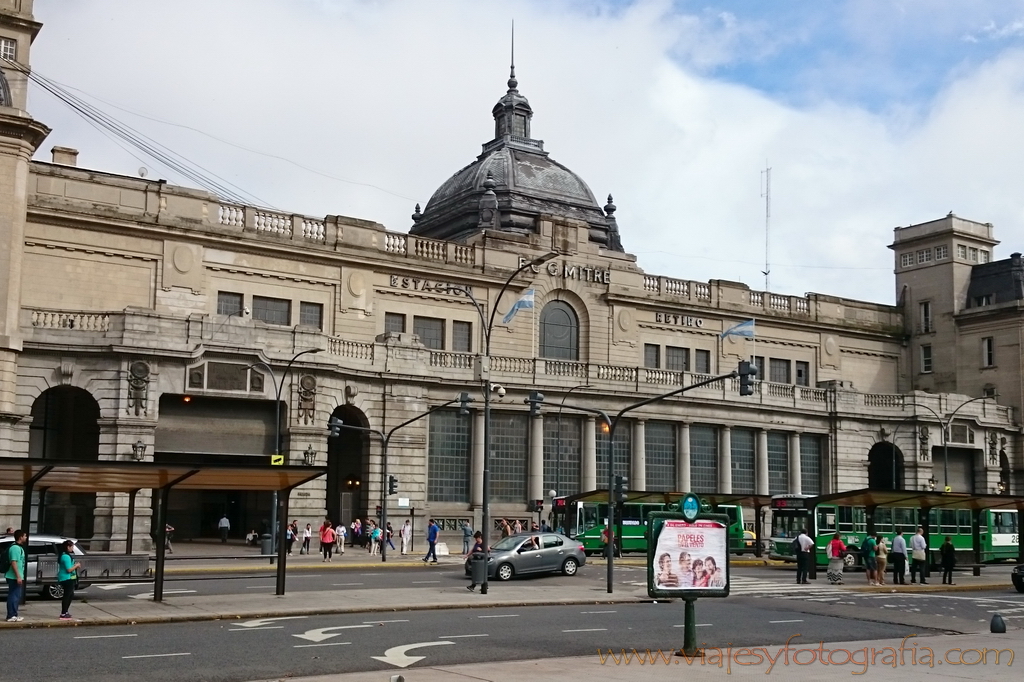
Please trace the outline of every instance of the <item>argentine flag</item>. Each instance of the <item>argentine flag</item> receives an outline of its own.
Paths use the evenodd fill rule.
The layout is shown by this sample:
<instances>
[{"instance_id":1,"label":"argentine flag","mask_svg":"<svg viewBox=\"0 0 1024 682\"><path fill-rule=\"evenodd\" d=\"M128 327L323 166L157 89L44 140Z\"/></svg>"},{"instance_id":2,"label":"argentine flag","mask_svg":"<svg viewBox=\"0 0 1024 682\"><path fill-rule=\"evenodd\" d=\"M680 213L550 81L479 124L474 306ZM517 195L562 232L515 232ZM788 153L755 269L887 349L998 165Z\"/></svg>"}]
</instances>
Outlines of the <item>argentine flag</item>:
<instances>
[{"instance_id":1,"label":"argentine flag","mask_svg":"<svg viewBox=\"0 0 1024 682\"><path fill-rule=\"evenodd\" d=\"M755 319L751 319L737 324L722 332L721 337L722 338L729 336L739 336L743 337L754 338L755 334Z\"/></svg>"},{"instance_id":2,"label":"argentine flag","mask_svg":"<svg viewBox=\"0 0 1024 682\"><path fill-rule=\"evenodd\" d=\"M503 317L503 324L509 324L519 310L529 308L534 308L535 289L527 289L513 305L507 314Z\"/></svg>"}]
</instances>

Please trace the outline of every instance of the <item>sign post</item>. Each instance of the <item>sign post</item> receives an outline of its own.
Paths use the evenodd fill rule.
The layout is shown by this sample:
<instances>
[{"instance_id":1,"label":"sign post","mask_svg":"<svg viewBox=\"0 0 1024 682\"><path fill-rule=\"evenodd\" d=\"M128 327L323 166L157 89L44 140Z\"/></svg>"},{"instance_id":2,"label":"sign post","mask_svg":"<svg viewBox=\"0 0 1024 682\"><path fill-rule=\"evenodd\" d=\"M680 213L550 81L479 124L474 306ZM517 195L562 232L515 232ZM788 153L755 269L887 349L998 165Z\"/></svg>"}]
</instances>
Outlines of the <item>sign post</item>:
<instances>
[{"instance_id":1,"label":"sign post","mask_svg":"<svg viewBox=\"0 0 1024 682\"><path fill-rule=\"evenodd\" d=\"M729 519L727 515L709 513L705 504L689 492L681 502L678 511L651 512L647 515L648 577L648 595L660 599L682 598L685 603L683 653L688 656L697 656L695 602L699 597L727 597L729 593L728 531Z\"/></svg>"}]
</instances>

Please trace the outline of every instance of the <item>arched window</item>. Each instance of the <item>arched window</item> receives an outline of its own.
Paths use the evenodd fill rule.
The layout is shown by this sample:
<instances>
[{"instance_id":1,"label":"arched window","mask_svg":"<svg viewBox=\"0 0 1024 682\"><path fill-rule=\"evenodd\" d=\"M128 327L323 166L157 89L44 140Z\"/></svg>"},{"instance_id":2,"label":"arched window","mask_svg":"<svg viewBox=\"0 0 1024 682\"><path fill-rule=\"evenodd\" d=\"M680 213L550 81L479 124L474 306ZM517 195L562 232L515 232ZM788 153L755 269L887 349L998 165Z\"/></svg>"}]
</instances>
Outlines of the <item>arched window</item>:
<instances>
[{"instance_id":1,"label":"arched window","mask_svg":"<svg viewBox=\"0 0 1024 682\"><path fill-rule=\"evenodd\" d=\"M579 322L576 314L572 307L563 301L555 301L547 303L540 314L539 347L539 356L546 359L567 360L576 361L579 357Z\"/></svg>"}]
</instances>

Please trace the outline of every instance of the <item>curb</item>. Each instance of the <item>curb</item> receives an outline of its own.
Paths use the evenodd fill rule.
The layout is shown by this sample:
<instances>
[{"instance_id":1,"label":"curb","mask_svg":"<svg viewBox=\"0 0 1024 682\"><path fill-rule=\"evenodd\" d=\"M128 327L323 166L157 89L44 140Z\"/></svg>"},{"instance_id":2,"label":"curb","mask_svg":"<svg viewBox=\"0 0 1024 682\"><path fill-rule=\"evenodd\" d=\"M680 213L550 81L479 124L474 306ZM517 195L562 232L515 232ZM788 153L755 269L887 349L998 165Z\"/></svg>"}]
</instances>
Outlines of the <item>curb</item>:
<instances>
[{"instance_id":1,"label":"curb","mask_svg":"<svg viewBox=\"0 0 1024 682\"><path fill-rule=\"evenodd\" d=\"M336 565L323 563L315 564L297 564L287 563L286 572L294 571L322 570L369 569L421 568L435 567L459 567L461 563L440 562L434 565L417 561L376 562L340 563ZM276 573L278 565L261 562L247 566L223 565L218 567L164 568L165 575L174 575L204 573L259 572Z\"/></svg>"},{"instance_id":2,"label":"curb","mask_svg":"<svg viewBox=\"0 0 1024 682\"><path fill-rule=\"evenodd\" d=\"M881 586L870 586L848 587L847 591L863 593L915 593L962 592L1008 590L1014 590L1012 585L989 584L977 585L898 585L886 584Z\"/></svg>"},{"instance_id":3,"label":"curb","mask_svg":"<svg viewBox=\"0 0 1024 682\"><path fill-rule=\"evenodd\" d=\"M434 604L418 605L318 608L227 613L227 614L204 613L192 615L144 616L132 618L101 618L82 621L67 621L25 622L13 624L0 621L0 631L7 629L30 629L171 623L253 619L295 616L313 616L366 613L391 613L409 611L421 611L546 606L571 606L646 603L654 603L658 601L647 597L612 598L602 599L576 599L533 602L513 601L479 604Z\"/></svg>"}]
</instances>

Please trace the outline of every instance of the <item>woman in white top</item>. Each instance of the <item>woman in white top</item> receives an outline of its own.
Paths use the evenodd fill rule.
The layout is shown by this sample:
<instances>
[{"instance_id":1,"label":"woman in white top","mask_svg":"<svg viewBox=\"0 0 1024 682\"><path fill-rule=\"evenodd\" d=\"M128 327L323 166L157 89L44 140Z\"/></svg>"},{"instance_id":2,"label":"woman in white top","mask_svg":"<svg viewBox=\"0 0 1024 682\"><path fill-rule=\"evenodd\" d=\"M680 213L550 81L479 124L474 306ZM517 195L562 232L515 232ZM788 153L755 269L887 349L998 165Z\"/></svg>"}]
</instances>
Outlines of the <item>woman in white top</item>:
<instances>
[{"instance_id":1,"label":"woman in white top","mask_svg":"<svg viewBox=\"0 0 1024 682\"><path fill-rule=\"evenodd\" d=\"M307 524L303 532L303 536L302 545L300 549L300 555L304 553L307 555L310 553L310 545L312 532L311 528L311 524Z\"/></svg>"},{"instance_id":2,"label":"woman in white top","mask_svg":"<svg viewBox=\"0 0 1024 682\"><path fill-rule=\"evenodd\" d=\"M409 543L411 539L412 533L410 522L407 520L401 528L399 532L401 543L401 554L406 555L409 547Z\"/></svg>"}]
</instances>

